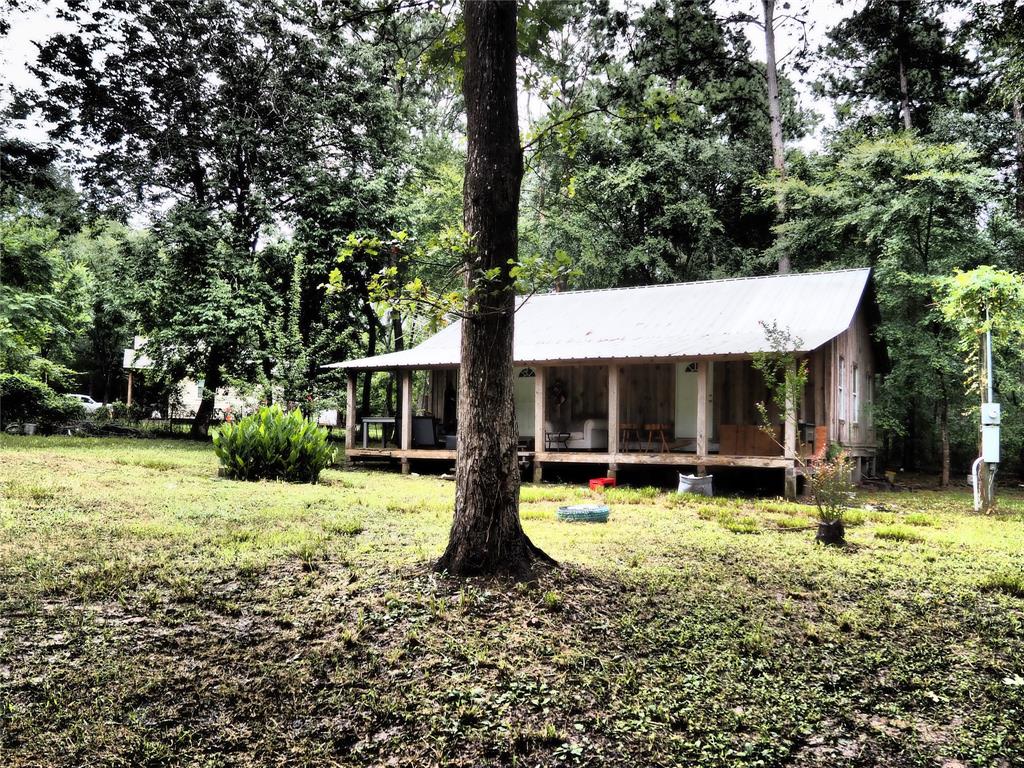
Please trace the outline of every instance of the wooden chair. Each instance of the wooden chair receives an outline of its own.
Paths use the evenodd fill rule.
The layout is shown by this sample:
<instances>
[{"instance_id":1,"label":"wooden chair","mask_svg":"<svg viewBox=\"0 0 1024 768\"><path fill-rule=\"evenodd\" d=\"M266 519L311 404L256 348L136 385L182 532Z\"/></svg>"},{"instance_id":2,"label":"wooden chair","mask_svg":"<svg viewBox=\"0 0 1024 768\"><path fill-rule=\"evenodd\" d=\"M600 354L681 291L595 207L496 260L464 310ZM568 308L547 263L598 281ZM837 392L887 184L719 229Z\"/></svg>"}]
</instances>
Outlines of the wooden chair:
<instances>
[{"instance_id":1,"label":"wooden chair","mask_svg":"<svg viewBox=\"0 0 1024 768\"><path fill-rule=\"evenodd\" d=\"M619 425L619 447L621 452L629 452L629 441L631 436L635 437L638 447L641 443L639 424L626 422Z\"/></svg>"},{"instance_id":2,"label":"wooden chair","mask_svg":"<svg viewBox=\"0 0 1024 768\"><path fill-rule=\"evenodd\" d=\"M668 452L669 448L667 437L667 432L672 429L671 425L656 423L644 424L643 428L647 433L646 452L650 452L655 440L656 435L660 443L660 452Z\"/></svg>"}]
</instances>

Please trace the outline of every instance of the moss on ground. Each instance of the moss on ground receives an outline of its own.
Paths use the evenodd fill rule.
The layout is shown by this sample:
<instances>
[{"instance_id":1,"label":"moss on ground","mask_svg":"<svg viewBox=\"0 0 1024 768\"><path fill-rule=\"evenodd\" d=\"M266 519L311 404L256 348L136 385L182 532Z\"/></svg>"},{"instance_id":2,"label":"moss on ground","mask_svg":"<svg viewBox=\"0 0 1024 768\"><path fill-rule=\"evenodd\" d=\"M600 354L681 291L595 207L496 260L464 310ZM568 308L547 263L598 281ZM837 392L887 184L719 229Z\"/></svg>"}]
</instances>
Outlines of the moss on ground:
<instances>
[{"instance_id":1,"label":"moss on ground","mask_svg":"<svg viewBox=\"0 0 1024 768\"><path fill-rule=\"evenodd\" d=\"M1024 497L1003 497L998 516L974 517L966 492L862 495L845 551L815 546L812 508L780 501L683 498L647 491L619 491L607 525L558 523L556 505L596 498L588 490L566 486L524 487L522 518L532 539L564 564L529 585L445 579L428 570L446 541L454 490L451 482L383 473L327 471L318 487L219 480L210 448L182 442L0 437L0 761L5 765L337 765L852 766L1021 765L1024 712Z\"/></svg>"}]
</instances>

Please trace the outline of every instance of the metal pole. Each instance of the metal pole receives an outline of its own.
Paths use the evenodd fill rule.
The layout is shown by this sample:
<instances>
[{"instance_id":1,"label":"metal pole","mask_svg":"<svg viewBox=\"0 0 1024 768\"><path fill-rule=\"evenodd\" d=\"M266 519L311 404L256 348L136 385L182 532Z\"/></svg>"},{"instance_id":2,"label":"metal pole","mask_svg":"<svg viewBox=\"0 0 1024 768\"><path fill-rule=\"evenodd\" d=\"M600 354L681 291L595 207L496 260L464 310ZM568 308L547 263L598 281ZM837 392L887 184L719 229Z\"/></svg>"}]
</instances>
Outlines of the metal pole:
<instances>
[{"instance_id":1,"label":"metal pole","mask_svg":"<svg viewBox=\"0 0 1024 768\"><path fill-rule=\"evenodd\" d=\"M993 403L993 383L992 366L992 350L991 329L989 325L989 311L987 306L986 309L986 345L987 367L987 402Z\"/></svg>"},{"instance_id":2,"label":"metal pole","mask_svg":"<svg viewBox=\"0 0 1024 768\"><path fill-rule=\"evenodd\" d=\"M989 404L993 403L993 375L992 352L992 343L989 308L986 304L986 388L987 400ZM997 463L987 463L986 484L986 495L990 509L994 507L995 485L995 478L997 471Z\"/></svg>"}]
</instances>

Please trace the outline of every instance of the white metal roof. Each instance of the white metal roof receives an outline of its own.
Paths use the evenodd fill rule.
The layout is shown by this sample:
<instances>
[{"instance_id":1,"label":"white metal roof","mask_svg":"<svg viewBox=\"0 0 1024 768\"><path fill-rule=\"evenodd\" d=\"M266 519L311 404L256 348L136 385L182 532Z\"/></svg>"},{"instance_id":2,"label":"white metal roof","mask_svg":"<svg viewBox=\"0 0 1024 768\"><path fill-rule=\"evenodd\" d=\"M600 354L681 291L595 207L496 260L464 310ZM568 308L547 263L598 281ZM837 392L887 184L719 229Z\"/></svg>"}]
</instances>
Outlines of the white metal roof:
<instances>
[{"instance_id":1,"label":"white metal roof","mask_svg":"<svg viewBox=\"0 0 1024 768\"><path fill-rule=\"evenodd\" d=\"M762 323L774 323L800 341L798 352L814 350L849 328L866 289L870 272L869 268L835 271L740 278L641 287L542 294L522 299L515 319L514 360L516 364L621 360L672 359L750 354L770 350ZM327 367L358 369L424 368L458 366L460 358L461 320L449 326L409 350L342 362Z\"/></svg>"}]
</instances>

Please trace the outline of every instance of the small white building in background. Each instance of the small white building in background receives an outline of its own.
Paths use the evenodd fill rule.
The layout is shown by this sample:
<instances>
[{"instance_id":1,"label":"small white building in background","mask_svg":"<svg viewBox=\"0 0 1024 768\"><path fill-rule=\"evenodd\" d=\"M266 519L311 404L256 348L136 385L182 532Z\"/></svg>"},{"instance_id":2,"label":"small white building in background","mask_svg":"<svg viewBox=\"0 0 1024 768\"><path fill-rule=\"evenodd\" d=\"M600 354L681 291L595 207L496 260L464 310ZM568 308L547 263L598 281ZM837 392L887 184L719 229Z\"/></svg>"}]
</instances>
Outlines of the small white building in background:
<instances>
[{"instance_id":1,"label":"small white building in background","mask_svg":"<svg viewBox=\"0 0 1024 768\"><path fill-rule=\"evenodd\" d=\"M175 387L175 395L172 399L170 413L161 415L170 418L189 418L194 417L202 401L204 389L203 382L187 378L179 381ZM214 405L215 411L224 412L228 407L236 415L244 415L257 409L261 404L261 398L254 394L243 394L233 387L226 386L216 389ZM132 348L124 349L123 356L123 366L128 375L127 403L131 405L133 401L133 392L136 373L154 368L153 360L143 353L147 338L135 335Z\"/></svg>"}]
</instances>

